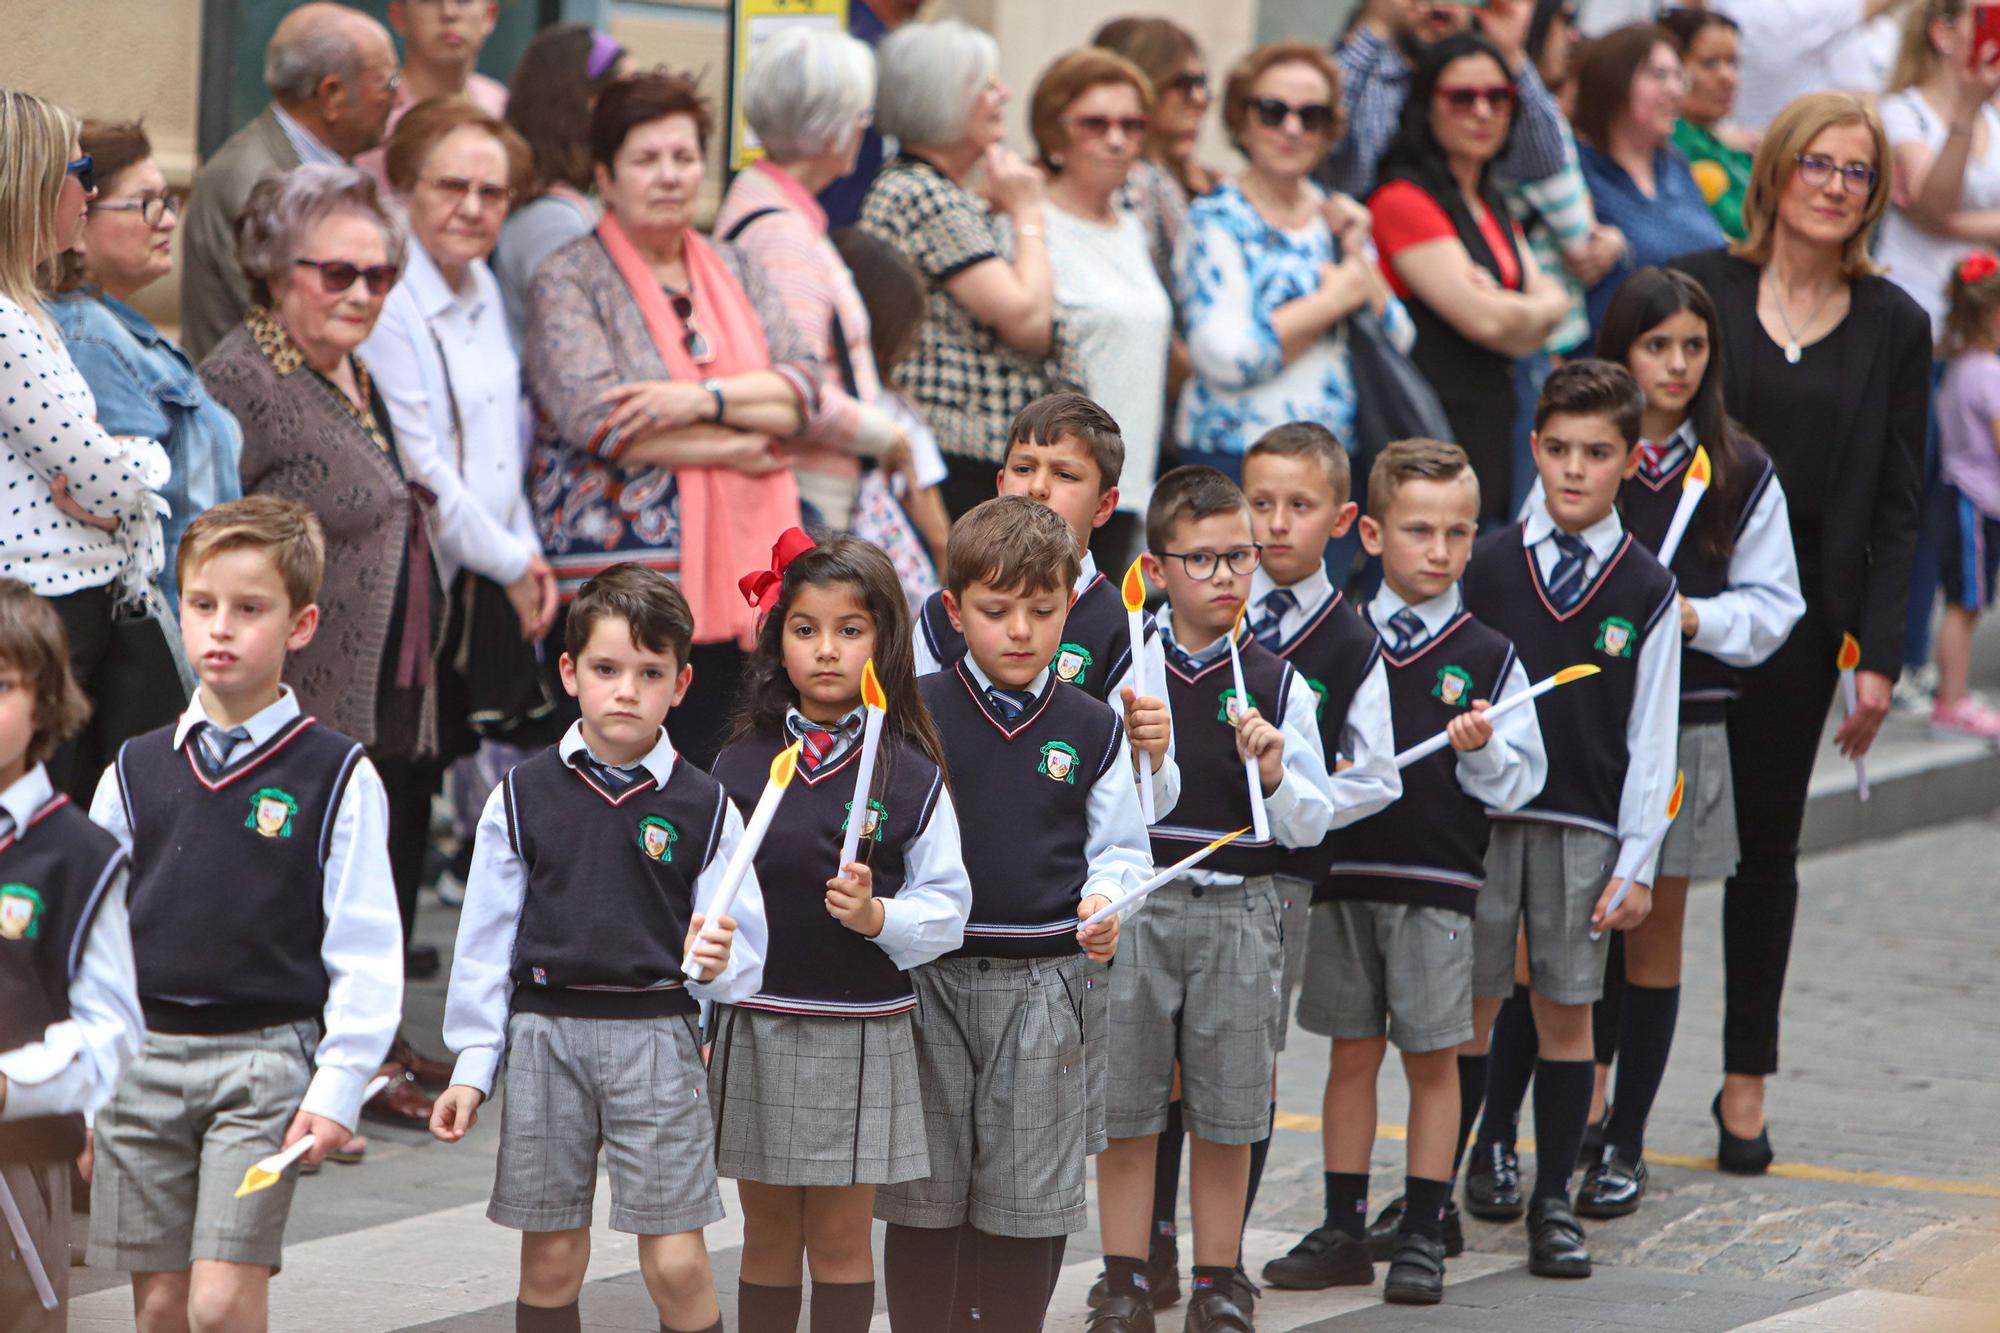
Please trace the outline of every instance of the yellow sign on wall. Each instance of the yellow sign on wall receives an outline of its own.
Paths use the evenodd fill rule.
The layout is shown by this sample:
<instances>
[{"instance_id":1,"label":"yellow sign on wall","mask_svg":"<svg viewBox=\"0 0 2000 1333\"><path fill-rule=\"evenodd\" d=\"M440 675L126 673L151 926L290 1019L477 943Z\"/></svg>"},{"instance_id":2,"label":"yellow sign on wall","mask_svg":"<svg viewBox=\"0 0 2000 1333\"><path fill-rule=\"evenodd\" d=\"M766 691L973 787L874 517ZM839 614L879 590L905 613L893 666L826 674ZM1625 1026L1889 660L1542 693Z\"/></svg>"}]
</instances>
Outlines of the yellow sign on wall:
<instances>
[{"instance_id":1,"label":"yellow sign on wall","mask_svg":"<svg viewBox=\"0 0 2000 1333\"><path fill-rule=\"evenodd\" d=\"M791 25L825 26L845 31L849 9L848 0L732 0L731 64L732 72L729 112L729 158L732 170L740 170L763 155L761 148L742 114L742 90L753 50L772 35Z\"/></svg>"}]
</instances>

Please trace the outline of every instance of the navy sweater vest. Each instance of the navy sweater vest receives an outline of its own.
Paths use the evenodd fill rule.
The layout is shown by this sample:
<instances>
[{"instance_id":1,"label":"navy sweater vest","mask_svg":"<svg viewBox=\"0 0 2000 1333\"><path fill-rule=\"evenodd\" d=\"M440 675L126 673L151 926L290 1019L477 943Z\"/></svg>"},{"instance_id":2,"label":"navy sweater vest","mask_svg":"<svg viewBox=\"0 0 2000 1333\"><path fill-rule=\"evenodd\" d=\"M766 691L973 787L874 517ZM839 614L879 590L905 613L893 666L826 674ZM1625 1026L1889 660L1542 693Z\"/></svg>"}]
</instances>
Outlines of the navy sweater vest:
<instances>
[{"instance_id":1,"label":"navy sweater vest","mask_svg":"<svg viewBox=\"0 0 2000 1333\"><path fill-rule=\"evenodd\" d=\"M1559 688L1537 700L1538 719L1548 757L1549 776L1542 792L1521 811L1493 817L1580 825L1616 835L1619 805L1629 759L1626 733L1636 693L1638 652L1648 632L1677 606L1675 580L1629 532L1578 601L1569 611L1558 612L1548 600L1534 551L1524 546L1520 525L1490 531L1478 541L1462 583L1467 610L1511 640L1532 680L1540 680L1568 666L1588 663L1602 668L1600 674Z\"/></svg>"},{"instance_id":2,"label":"navy sweater vest","mask_svg":"<svg viewBox=\"0 0 2000 1333\"><path fill-rule=\"evenodd\" d=\"M1014 958L1062 956L1077 953L1077 910L1088 875L1089 801L1090 790L1116 764L1123 728L1117 713L1079 689L1051 678L1043 693L1014 721L1003 720L962 661L952 668L920 678L919 685L944 741L959 816L963 853L972 888L972 905L962 948L953 955Z\"/></svg>"},{"instance_id":3,"label":"navy sweater vest","mask_svg":"<svg viewBox=\"0 0 2000 1333\"><path fill-rule=\"evenodd\" d=\"M696 1013L698 1006L685 990L680 966L694 909L696 883L717 852L725 819L721 784L683 759L677 759L663 789L648 778L612 798L551 747L516 766L507 777L505 806L512 845L528 870L528 884L514 947L513 1006L519 1011L587 1018L637 1018Z\"/></svg>"},{"instance_id":4,"label":"navy sweater vest","mask_svg":"<svg viewBox=\"0 0 2000 1333\"><path fill-rule=\"evenodd\" d=\"M1131 655L1129 624L1119 588L1100 572L1074 596L1065 621L1063 641L1049 666L1057 679L1082 689L1092 697L1114 703L1109 696L1110 685L1130 667ZM917 628L934 658L947 672L965 655L964 636L952 627L940 593L930 596L919 614ZM1157 632L1151 614L1144 614L1145 636L1150 642Z\"/></svg>"},{"instance_id":5,"label":"navy sweater vest","mask_svg":"<svg viewBox=\"0 0 2000 1333\"><path fill-rule=\"evenodd\" d=\"M1169 817L1151 828L1152 855L1162 869L1224 834L1253 825L1245 766L1236 748L1235 692L1229 655L1225 650L1207 665L1191 673L1176 665L1170 653L1167 664L1167 688L1182 784L1180 797ZM1274 726L1281 725L1290 692L1298 686L1299 675L1290 664L1262 647L1245 632L1239 647L1250 705ZM1286 868L1288 851L1273 838L1259 841L1247 832L1203 861L1202 871L1248 876L1279 873Z\"/></svg>"},{"instance_id":6,"label":"navy sweater vest","mask_svg":"<svg viewBox=\"0 0 2000 1333\"><path fill-rule=\"evenodd\" d=\"M1471 914L1484 877L1484 861L1490 830L1483 804L1464 792L1457 780L1457 751L1448 747L1402 770L1403 797L1382 811L1334 833L1332 875L1315 895L1315 901L1354 900L1440 907ZM1399 753L1442 731L1476 699L1496 700L1516 657L1508 639L1463 612L1455 620L1404 659L1383 650L1393 721L1395 747Z\"/></svg>"},{"instance_id":7,"label":"navy sweater vest","mask_svg":"<svg viewBox=\"0 0 2000 1333\"><path fill-rule=\"evenodd\" d=\"M1348 604L1343 593L1338 593L1289 640L1280 643L1277 652L1298 672L1302 683L1313 691L1322 746L1330 774L1339 755L1352 699L1381 655L1381 643L1374 628ZM1314 884L1323 879L1333 855L1332 833L1314 848L1287 851L1282 873Z\"/></svg>"},{"instance_id":8,"label":"navy sweater vest","mask_svg":"<svg viewBox=\"0 0 2000 1333\"><path fill-rule=\"evenodd\" d=\"M875 942L841 925L826 909L827 881L836 874L840 847L853 808L861 748L856 742L838 762L809 775L802 764L754 861L770 930L761 990L740 1007L798 1014L861 1018L899 1013L915 1006L911 980ZM905 851L929 826L943 787L941 772L920 751L885 737L879 754L856 856L871 867L874 897L892 900L906 881ZM762 735L727 746L717 758L714 773L746 819L765 787L771 761L791 738Z\"/></svg>"},{"instance_id":9,"label":"navy sweater vest","mask_svg":"<svg viewBox=\"0 0 2000 1333\"><path fill-rule=\"evenodd\" d=\"M1619 502L1621 515L1633 536L1650 551L1656 551L1665 536L1682 493L1684 477L1693 457L1691 451L1670 474L1654 482L1640 473L1622 483ZM1740 693L1739 672L1708 653L1683 645L1680 718L1683 725L1724 721L1727 704ZM1713 597L1729 588L1729 559L1714 559L1699 551L1691 531L1682 542L1671 565L1681 594L1693 598ZM1740 489L1731 529L1740 538L1747 521L1776 474L1767 456L1747 441L1741 441L1741 465L1753 475L1751 484ZM1703 506L1722 502L1712 491L1702 498Z\"/></svg>"},{"instance_id":10,"label":"navy sweater vest","mask_svg":"<svg viewBox=\"0 0 2000 1333\"><path fill-rule=\"evenodd\" d=\"M117 840L94 824L60 794L31 816L28 827L0 837L0 1053L43 1040L47 1027L70 1018L69 991L99 906L126 860ZM80 1112L0 1122L0 1162L51 1162L72 1160L85 1146L85 1124Z\"/></svg>"},{"instance_id":11,"label":"navy sweater vest","mask_svg":"<svg viewBox=\"0 0 2000 1333\"><path fill-rule=\"evenodd\" d=\"M149 1030L180 1033L232 1033L292 1021L319 1021L330 985L323 961L325 868L340 800L364 750L358 742L308 717L298 717L216 779L199 767L195 733L177 748L172 725L134 738L122 748L117 762L121 794L132 835L131 923L140 997Z\"/></svg>"}]
</instances>

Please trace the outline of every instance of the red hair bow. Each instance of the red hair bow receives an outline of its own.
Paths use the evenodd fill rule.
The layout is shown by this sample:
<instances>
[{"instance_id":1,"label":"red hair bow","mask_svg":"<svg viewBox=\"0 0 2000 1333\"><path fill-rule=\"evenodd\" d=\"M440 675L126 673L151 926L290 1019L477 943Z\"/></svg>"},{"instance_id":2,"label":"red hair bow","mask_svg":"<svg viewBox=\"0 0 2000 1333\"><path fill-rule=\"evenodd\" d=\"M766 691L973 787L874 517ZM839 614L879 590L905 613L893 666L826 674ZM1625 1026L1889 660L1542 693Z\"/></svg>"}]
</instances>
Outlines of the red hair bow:
<instances>
[{"instance_id":1,"label":"red hair bow","mask_svg":"<svg viewBox=\"0 0 2000 1333\"><path fill-rule=\"evenodd\" d=\"M2000 271L2000 259L1989 251L1979 250L1967 255L1958 267L1958 276L1962 284L1969 286L1978 283Z\"/></svg>"},{"instance_id":2,"label":"red hair bow","mask_svg":"<svg viewBox=\"0 0 2000 1333\"><path fill-rule=\"evenodd\" d=\"M739 581L739 587L749 604L767 612L777 599L785 571L798 556L816 546L814 540L799 527L791 527L781 534L773 547L771 568L746 574Z\"/></svg>"}]
</instances>

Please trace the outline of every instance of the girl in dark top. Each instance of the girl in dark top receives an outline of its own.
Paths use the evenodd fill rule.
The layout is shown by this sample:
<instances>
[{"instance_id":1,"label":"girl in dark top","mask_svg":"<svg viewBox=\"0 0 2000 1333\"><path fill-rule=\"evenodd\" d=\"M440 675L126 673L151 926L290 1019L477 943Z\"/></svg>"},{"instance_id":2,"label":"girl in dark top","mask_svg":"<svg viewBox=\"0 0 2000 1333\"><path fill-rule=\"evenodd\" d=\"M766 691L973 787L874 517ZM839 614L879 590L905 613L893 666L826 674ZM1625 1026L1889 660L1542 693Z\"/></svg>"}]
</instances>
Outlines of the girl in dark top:
<instances>
[{"instance_id":1,"label":"girl in dark top","mask_svg":"<svg viewBox=\"0 0 2000 1333\"><path fill-rule=\"evenodd\" d=\"M1888 710L1898 664L1918 518L1917 490L1928 416L1930 325L1920 308L1877 271L1868 254L1869 236L1888 204L1886 135L1870 104L1851 94L1823 92L1796 99L1768 126L1757 153L1744 207L1745 241L1675 261L1714 296L1723 327L1725 405L1769 451L1786 494L1806 611L1783 648L1745 676L1729 718L1730 760L1735 779L1740 858L1725 890L1724 933L1727 998L1724 1086L1714 1105L1724 1170L1761 1173L1773 1158L1764 1122L1764 1080L1777 1069L1778 1014L1798 897L1797 860L1807 789L1837 677L1836 659L1844 632L1860 640L1859 706L1839 727L1834 741L1848 759L1865 756Z\"/></svg>"}]
</instances>

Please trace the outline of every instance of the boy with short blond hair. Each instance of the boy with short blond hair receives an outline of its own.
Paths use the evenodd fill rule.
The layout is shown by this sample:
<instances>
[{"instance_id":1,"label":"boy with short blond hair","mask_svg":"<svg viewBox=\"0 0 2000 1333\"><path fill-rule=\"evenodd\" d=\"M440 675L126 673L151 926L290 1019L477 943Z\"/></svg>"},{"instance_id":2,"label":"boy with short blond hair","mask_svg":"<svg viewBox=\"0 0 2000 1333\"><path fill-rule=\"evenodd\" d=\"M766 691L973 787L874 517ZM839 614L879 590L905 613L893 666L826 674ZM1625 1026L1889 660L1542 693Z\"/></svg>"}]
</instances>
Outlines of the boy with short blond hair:
<instances>
[{"instance_id":1,"label":"boy with short blond hair","mask_svg":"<svg viewBox=\"0 0 2000 1333\"><path fill-rule=\"evenodd\" d=\"M287 654L304 648L318 630L325 541L315 517L293 502L259 495L213 507L187 528L177 554L183 645L201 683L178 723L128 740L98 786L90 812L132 855L131 928L146 1035L138 1058L97 1120L90 1262L131 1272L141 1333L186 1327L191 1308L248 1328L265 1321L269 1278L277 1270L295 1176L239 1199L232 1194L250 1164L310 1134L309 1164L345 1142L357 1123L364 1086L380 1064L401 1017L403 940L388 860L383 785L359 743L305 716L282 676Z\"/></svg>"}]
</instances>

